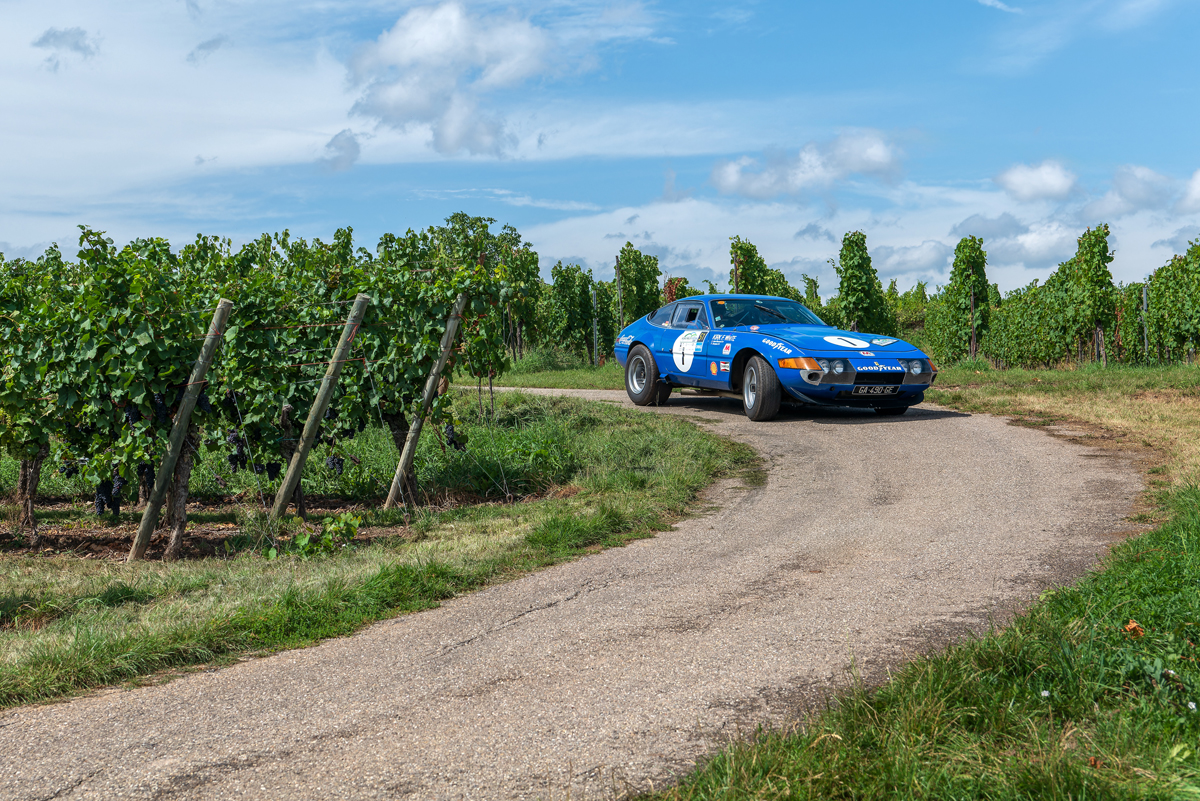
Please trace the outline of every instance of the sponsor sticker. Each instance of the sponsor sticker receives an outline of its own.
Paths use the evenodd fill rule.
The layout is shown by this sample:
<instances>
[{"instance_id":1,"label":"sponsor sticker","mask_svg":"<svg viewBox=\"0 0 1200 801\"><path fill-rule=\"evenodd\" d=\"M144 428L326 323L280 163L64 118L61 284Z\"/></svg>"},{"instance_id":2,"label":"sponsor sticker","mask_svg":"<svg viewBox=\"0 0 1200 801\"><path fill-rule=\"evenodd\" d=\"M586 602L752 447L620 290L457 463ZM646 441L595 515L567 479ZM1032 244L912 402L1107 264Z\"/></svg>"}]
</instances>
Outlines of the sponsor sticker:
<instances>
[{"instance_id":1,"label":"sponsor sticker","mask_svg":"<svg viewBox=\"0 0 1200 801\"><path fill-rule=\"evenodd\" d=\"M852 349L860 350L868 347L869 343L855 338L844 336L826 336L823 340L837 346Z\"/></svg>"},{"instance_id":2,"label":"sponsor sticker","mask_svg":"<svg viewBox=\"0 0 1200 801\"><path fill-rule=\"evenodd\" d=\"M714 362L710 364L710 371L712 375L716 375L718 371L718 365Z\"/></svg>"},{"instance_id":3,"label":"sponsor sticker","mask_svg":"<svg viewBox=\"0 0 1200 801\"><path fill-rule=\"evenodd\" d=\"M868 357L872 357L875 355L873 352L869 351L860 351L860 355Z\"/></svg>"},{"instance_id":4,"label":"sponsor sticker","mask_svg":"<svg viewBox=\"0 0 1200 801\"><path fill-rule=\"evenodd\" d=\"M790 355L794 352L792 349L783 343L771 339L765 338L761 341L764 345L782 352L785 354Z\"/></svg>"},{"instance_id":5,"label":"sponsor sticker","mask_svg":"<svg viewBox=\"0 0 1200 801\"><path fill-rule=\"evenodd\" d=\"M730 372L730 363L727 361L720 361L720 372Z\"/></svg>"},{"instance_id":6,"label":"sponsor sticker","mask_svg":"<svg viewBox=\"0 0 1200 801\"><path fill-rule=\"evenodd\" d=\"M899 340L892 338L874 338L870 340L871 344L882 347L889 345Z\"/></svg>"},{"instance_id":7,"label":"sponsor sticker","mask_svg":"<svg viewBox=\"0 0 1200 801\"><path fill-rule=\"evenodd\" d=\"M760 327L761 326L755 325L750 326L750 331L758 331Z\"/></svg>"},{"instance_id":8,"label":"sponsor sticker","mask_svg":"<svg viewBox=\"0 0 1200 801\"><path fill-rule=\"evenodd\" d=\"M732 343L726 342L722 349L722 355L729 355L731 352Z\"/></svg>"},{"instance_id":9,"label":"sponsor sticker","mask_svg":"<svg viewBox=\"0 0 1200 801\"><path fill-rule=\"evenodd\" d=\"M618 338L618 344L625 345L630 344L633 340L633 335L626 335Z\"/></svg>"},{"instance_id":10,"label":"sponsor sticker","mask_svg":"<svg viewBox=\"0 0 1200 801\"><path fill-rule=\"evenodd\" d=\"M897 365L883 365L876 361L871 365L855 365L855 369L860 372L903 372L904 368Z\"/></svg>"},{"instance_id":11,"label":"sponsor sticker","mask_svg":"<svg viewBox=\"0 0 1200 801\"><path fill-rule=\"evenodd\" d=\"M691 330L684 332L677 337L672 348L672 356L674 364L678 370L685 372L689 371L693 363L697 340L702 332Z\"/></svg>"}]
</instances>

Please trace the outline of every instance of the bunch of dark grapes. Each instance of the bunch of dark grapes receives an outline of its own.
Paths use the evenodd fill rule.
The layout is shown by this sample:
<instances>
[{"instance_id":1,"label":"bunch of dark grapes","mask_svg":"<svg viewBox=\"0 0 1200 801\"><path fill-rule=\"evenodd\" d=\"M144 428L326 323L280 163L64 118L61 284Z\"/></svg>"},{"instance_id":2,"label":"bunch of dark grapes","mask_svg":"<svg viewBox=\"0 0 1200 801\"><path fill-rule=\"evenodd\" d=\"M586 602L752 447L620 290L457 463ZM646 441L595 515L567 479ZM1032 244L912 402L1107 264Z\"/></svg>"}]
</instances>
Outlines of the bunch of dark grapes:
<instances>
[{"instance_id":1,"label":"bunch of dark grapes","mask_svg":"<svg viewBox=\"0 0 1200 801\"><path fill-rule=\"evenodd\" d=\"M161 393L154 393L153 397L153 401L156 419L159 424L165 425L168 421L169 416L167 407Z\"/></svg>"},{"instance_id":2,"label":"bunch of dark grapes","mask_svg":"<svg viewBox=\"0 0 1200 801\"><path fill-rule=\"evenodd\" d=\"M269 480L274 481L279 475L281 468L281 463L268 463L266 466L266 472Z\"/></svg>"},{"instance_id":3,"label":"bunch of dark grapes","mask_svg":"<svg viewBox=\"0 0 1200 801\"><path fill-rule=\"evenodd\" d=\"M156 477L155 473L154 464L147 462L142 462L137 467L137 474L140 482L152 484Z\"/></svg>"},{"instance_id":4,"label":"bunch of dark grapes","mask_svg":"<svg viewBox=\"0 0 1200 801\"><path fill-rule=\"evenodd\" d=\"M227 458L232 472L236 473L239 469L243 469L247 466L248 460L245 447L245 439L239 435L236 430L232 428L228 430L226 440L228 444L235 446L235 453L229 454Z\"/></svg>"},{"instance_id":5,"label":"bunch of dark grapes","mask_svg":"<svg viewBox=\"0 0 1200 801\"><path fill-rule=\"evenodd\" d=\"M137 424L141 419L140 411L136 405L130 402L125 405L124 410L124 415L127 425L131 427Z\"/></svg>"},{"instance_id":6,"label":"bunch of dark grapes","mask_svg":"<svg viewBox=\"0 0 1200 801\"><path fill-rule=\"evenodd\" d=\"M113 487L113 482L110 480L105 480L100 483L96 490L94 499L95 513L101 516L112 503Z\"/></svg>"},{"instance_id":7,"label":"bunch of dark grapes","mask_svg":"<svg viewBox=\"0 0 1200 801\"><path fill-rule=\"evenodd\" d=\"M203 388L198 396L197 406L203 413L207 414L213 411L211 403L207 395L206 388Z\"/></svg>"},{"instance_id":8,"label":"bunch of dark grapes","mask_svg":"<svg viewBox=\"0 0 1200 801\"><path fill-rule=\"evenodd\" d=\"M337 456L328 456L325 463L327 468L334 472L336 475L341 476L344 470L344 458Z\"/></svg>"},{"instance_id":9,"label":"bunch of dark grapes","mask_svg":"<svg viewBox=\"0 0 1200 801\"><path fill-rule=\"evenodd\" d=\"M445 429L445 434L447 442L455 449L459 451L466 451L467 435L456 432L453 423L447 423Z\"/></svg>"},{"instance_id":10,"label":"bunch of dark grapes","mask_svg":"<svg viewBox=\"0 0 1200 801\"><path fill-rule=\"evenodd\" d=\"M176 397L174 401L173 406L178 409L182 403L183 399L186 394L187 385L183 385L178 389Z\"/></svg>"},{"instance_id":11,"label":"bunch of dark grapes","mask_svg":"<svg viewBox=\"0 0 1200 801\"><path fill-rule=\"evenodd\" d=\"M59 468L60 473L66 478L71 478L79 474L80 471L79 466L77 461L68 461Z\"/></svg>"},{"instance_id":12,"label":"bunch of dark grapes","mask_svg":"<svg viewBox=\"0 0 1200 801\"><path fill-rule=\"evenodd\" d=\"M118 471L114 471L114 476L111 485L111 491L109 501L109 506L115 515L119 515L122 496L122 492L127 483Z\"/></svg>"},{"instance_id":13,"label":"bunch of dark grapes","mask_svg":"<svg viewBox=\"0 0 1200 801\"><path fill-rule=\"evenodd\" d=\"M323 417L324 420L336 420L338 413L334 406L331 404L326 410Z\"/></svg>"}]
</instances>

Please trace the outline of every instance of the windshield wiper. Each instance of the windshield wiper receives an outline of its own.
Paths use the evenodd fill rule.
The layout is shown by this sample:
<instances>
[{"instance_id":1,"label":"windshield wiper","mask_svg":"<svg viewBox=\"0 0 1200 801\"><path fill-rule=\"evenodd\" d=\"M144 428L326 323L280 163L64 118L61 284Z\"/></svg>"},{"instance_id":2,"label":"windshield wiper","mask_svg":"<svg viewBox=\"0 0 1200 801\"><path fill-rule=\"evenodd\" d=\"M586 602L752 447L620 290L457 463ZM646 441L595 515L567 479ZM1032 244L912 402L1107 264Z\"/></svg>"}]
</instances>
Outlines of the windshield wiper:
<instances>
[{"instance_id":1,"label":"windshield wiper","mask_svg":"<svg viewBox=\"0 0 1200 801\"><path fill-rule=\"evenodd\" d=\"M783 314L778 311L757 303L753 304L757 308L767 312L787 322L789 320Z\"/></svg>"}]
</instances>

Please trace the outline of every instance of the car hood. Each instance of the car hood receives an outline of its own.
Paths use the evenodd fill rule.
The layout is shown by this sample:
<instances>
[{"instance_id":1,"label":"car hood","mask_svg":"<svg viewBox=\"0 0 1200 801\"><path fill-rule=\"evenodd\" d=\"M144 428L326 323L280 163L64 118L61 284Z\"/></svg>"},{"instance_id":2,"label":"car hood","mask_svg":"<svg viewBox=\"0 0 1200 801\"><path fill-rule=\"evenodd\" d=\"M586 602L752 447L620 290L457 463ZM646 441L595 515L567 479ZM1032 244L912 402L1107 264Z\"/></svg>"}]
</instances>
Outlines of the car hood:
<instances>
[{"instance_id":1,"label":"car hood","mask_svg":"<svg viewBox=\"0 0 1200 801\"><path fill-rule=\"evenodd\" d=\"M842 330L827 326L789 324L759 325L756 331L751 332L748 326L737 327L736 331L753 333L782 339L806 351L845 355L848 350L869 350L880 355L893 353L899 355L919 349L909 343L894 337Z\"/></svg>"}]
</instances>

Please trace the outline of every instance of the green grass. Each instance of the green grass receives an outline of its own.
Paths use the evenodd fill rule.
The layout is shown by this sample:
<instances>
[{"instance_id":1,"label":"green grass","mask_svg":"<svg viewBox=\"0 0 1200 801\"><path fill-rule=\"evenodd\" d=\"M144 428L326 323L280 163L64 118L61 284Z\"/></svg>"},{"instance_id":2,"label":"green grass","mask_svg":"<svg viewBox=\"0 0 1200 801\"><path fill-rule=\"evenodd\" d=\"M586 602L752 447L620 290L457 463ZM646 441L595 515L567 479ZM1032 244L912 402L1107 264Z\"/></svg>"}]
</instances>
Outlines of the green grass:
<instances>
[{"instance_id":1,"label":"green grass","mask_svg":"<svg viewBox=\"0 0 1200 801\"><path fill-rule=\"evenodd\" d=\"M909 663L881 687L854 686L790 730L764 731L721 752L676 787L651 797L659 799L1155 799L1200 798L1200 671L1196 643L1200 643L1200 490L1197 486L1196 409L1200 371L1196 367L1083 369L1072 371L993 371L983 362L943 370L929 399L964 410L1010 414L1024 420L1087 429L1086 437L1159 451L1173 480L1151 490L1162 526L1112 549L1100 569L1073 586L1050 591L1008 627Z\"/></svg>"},{"instance_id":2,"label":"green grass","mask_svg":"<svg viewBox=\"0 0 1200 801\"><path fill-rule=\"evenodd\" d=\"M390 538L328 557L264 559L257 551L243 551L224 559L124 564L73 557L0 556L0 707L51 699L91 688L200 664L222 664L241 655L307 645L388 616L429 607L450 596L595 550L651 535L685 513L695 494L722 473L752 470L757 462L752 450L700 430L690 422L566 398L533 397L507 392L497 394L494 437L482 430L477 408L467 454L434 448L435 457L421 469L487 489L496 485L473 464L506 469L504 481L528 480L555 491L540 500L516 504L484 503L443 510L419 510ZM403 524L400 511L366 511L363 525ZM459 414L470 418L466 403Z\"/></svg>"},{"instance_id":3,"label":"green grass","mask_svg":"<svg viewBox=\"0 0 1200 801\"><path fill-rule=\"evenodd\" d=\"M624 388L624 370L618 362L610 357L602 367L593 367L577 357L551 350L537 350L529 352L523 359L516 362L510 370L496 380L496 386L538 388L609 389L620 390ZM469 379L459 377L466 383Z\"/></svg>"}]
</instances>

